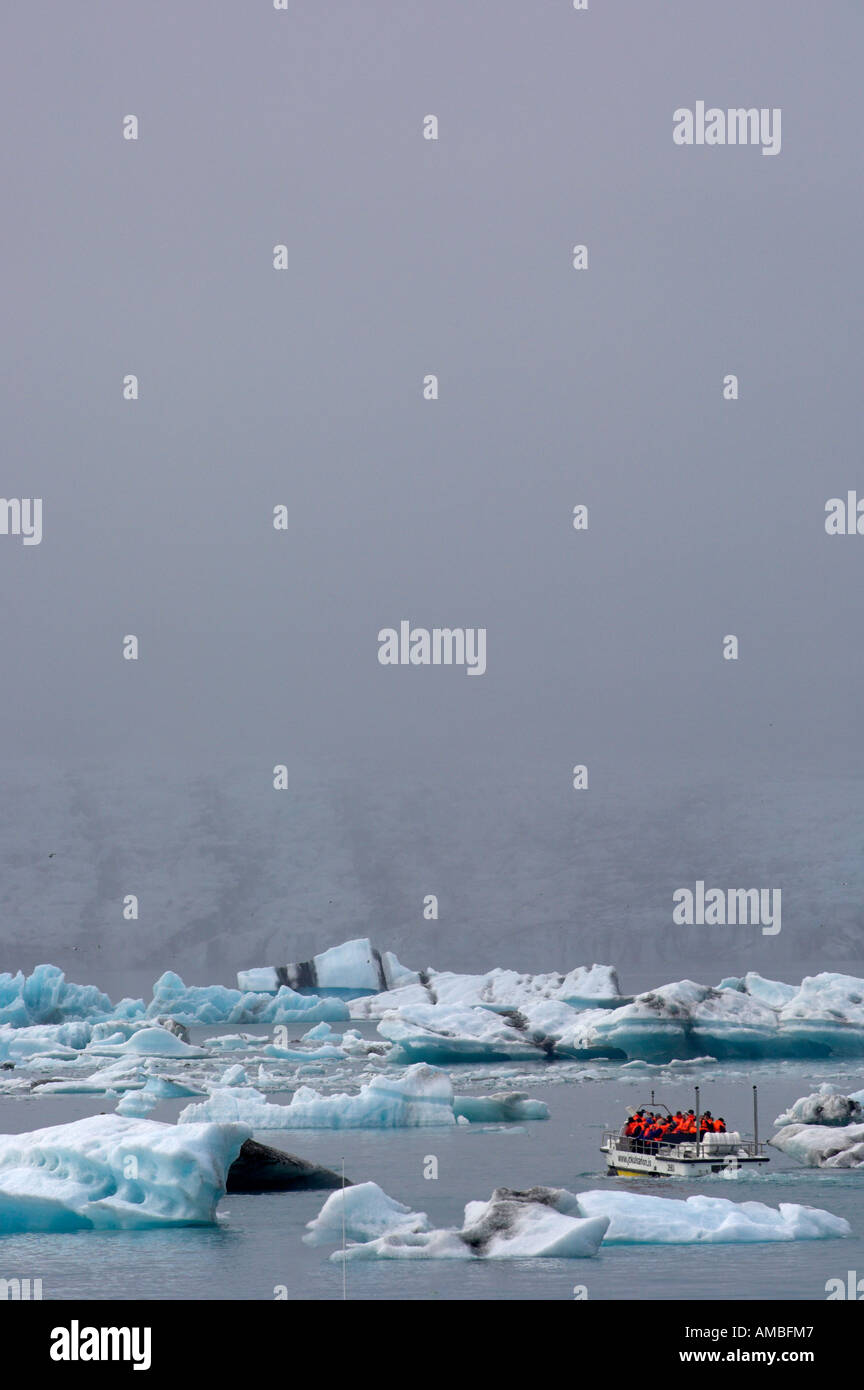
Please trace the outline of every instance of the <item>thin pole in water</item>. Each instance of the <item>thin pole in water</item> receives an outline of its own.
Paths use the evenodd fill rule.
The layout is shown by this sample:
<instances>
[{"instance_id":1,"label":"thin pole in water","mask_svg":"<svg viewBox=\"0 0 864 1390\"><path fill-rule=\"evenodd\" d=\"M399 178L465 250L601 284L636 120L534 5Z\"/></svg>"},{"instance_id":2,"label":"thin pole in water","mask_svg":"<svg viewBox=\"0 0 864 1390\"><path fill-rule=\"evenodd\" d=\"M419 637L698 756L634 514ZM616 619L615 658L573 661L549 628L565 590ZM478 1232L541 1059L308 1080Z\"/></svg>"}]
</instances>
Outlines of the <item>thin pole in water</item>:
<instances>
[{"instance_id":1,"label":"thin pole in water","mask_svg":"<svg viewBox=\"0 0 864 1390\"><path fill-rule=\"evenodd\" d=\"M345 1257L346 1247L346 1228L345 1205L345 1163L343 1155L342 1162L342 1247L343 1259L342 1263L343 1275L343 1300L347 1300L347 1262Z\"/></svg>"},{"instance_id":2,"label":"thin pole in water","mask_svg":"<svg viewBox=\"0 0 864 1390\"><path fill-rule=\"evenodd\" d=\"M695 1134L696 1148L696 1152L698 1156L701 1136L700 1137L700 1130L701 1115L700 1108L700 1089L697 1085L695 1088L696 1106L696 1130Z\"/></svg>"}]
</instances>

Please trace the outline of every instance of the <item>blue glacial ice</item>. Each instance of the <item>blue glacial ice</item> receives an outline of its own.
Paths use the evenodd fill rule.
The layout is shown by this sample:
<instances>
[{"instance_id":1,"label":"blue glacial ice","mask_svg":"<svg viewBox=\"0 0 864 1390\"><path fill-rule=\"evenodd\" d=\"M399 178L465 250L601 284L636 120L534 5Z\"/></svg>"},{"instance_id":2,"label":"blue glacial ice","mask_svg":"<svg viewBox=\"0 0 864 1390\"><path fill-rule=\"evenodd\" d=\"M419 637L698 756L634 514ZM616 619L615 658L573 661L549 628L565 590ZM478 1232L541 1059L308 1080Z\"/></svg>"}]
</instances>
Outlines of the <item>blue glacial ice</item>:
<instances>
[{"instance_id":1,"label":"blue glacial ice","mask_svg":"<svg viewBox=\"0 0 864 1390\"><path fill-rule=\"evenodd\" d=\"M549 1118L549 1108L544 1102L530 1098L519 1092L508 1092L483 1096L469 1095L458 1095L454 1097L454 1111L457 1117L462 1117L473 1123L504 1123L528 1120L545 1120Z\"/></svg>"},{"instance_id":2,"label":"blue glacial ice","mask_svg":"<svg viewBox=\"0 0 864 1390\"><path fill-rule=\"evenodd\" d=\"M864 980L828 973L805 979L799 987L782 987L753 975L715 988L684 980L648 991L614 1008L579 1009L526 987L518 1004L506 1010L484 1004L444 1003L422 985L352 1002L351 1016L377 1018L379 1034L395 1046L392 1060L426 1060L438 1065L469 1061L524 1060L531 1056L585 1059L640 1060L657 1065L708 1056L720 1060L845 1057L864 1056Z\"/></svg>"},{"instance_id":3,"label":"blue glacial ice","mask_svg":"<svg viewBox=\"0 0 864 1390\"><path fill-rule=\"evenodd\" d=\"M312 957L309 961L277 967L257 967L237 972L240 990L274 992L283 986L299 989L337 990L348 995L378 992L417 982L420 975L402 966L393 952L379 951L367 937L344 942Z\"/></svg>"},{"instance_id":4,"label":"blue glacial ice","mask_svg":"<svg viewBox=\"0 0 864 1390\"><path fill-rule=\"evenodd\" d=\"M146 1009L149 1017L165 1014L188 1026L195 1024L269 1024L328 1021L343 1021L349 1017L345 1003L338 999L321 999L313 995L301 995L283 984L275 994L236 990L221 986L186 986L180 977L169 970L153 986L153 999Z\"/></svg>"},{"instance_id":5,"label":"blue glacial ice","mask_svg":"<svg viewBox=\"0 0 864 1390\"><path fill-rule=\"evenodd\" d=\"M232 990L220 985L187 987L179 976L168 971L156 982L151 1003L127 999L115 1006L94 987L68 984L56 967L39 966L30 977L0 975L0 1060L18 1061L26 1048L67 1061L69 1050L99 1043L117 1047L134 1031L163 1018L185 1025L304 1023L308 1040L319 1042L318 1062L342 1060L342 1053L385 1052L394 1063L522 1062L549 1059L639 1061L654 1065L712 1057L720 1061L755 1059L811 1059L864 1056L864 979L826 972L793 985L765 979L753 972L709 986L683 979L631 997L621 996L614 969L598 964L561 973L527 975L498 968L476 976L426 970L414 973L364 939L334 948L291 970L300 989L317 979L321 988L358 992L352 1001L297 992L282 979L288 966L263 980L258 972L243 972L243 982L273 985L274 992ZM330 1034L329 1021L375 1020L382 1041L375 1044L352 1033ZM309 1054L270 1042L270 1056L309 1064ZM361 994L373 976L390 982L387 989ZM114 1026L122 1035L109 1040L105 1031ZM314 1024L329 1027L313 1037ZM31 1042L13 1036L30 1032Z\"/></svg>"},{"instance_id":6,"label":"blue glacial ice","mask_svg":"<svg viewBox=\"0 0 864 1390\"><path fill-rule=\"evenodd\" d=\"M455 1096L449 1074L422 1063L411 1066L401 1073L376 1075L353 1094L323 1094L305 1085L298 1088L287 1105L271 1104L263 1093L249 1086L213 1086L207 1100L187 1106L180 1115L177 1123L204 1122L240 1122L256 1129L314 1129L397 1128L427 1126L453 1126L459 1117L484 1121L500 1121L548 1118L548 1107L517 1092L481 1098Z\"/></svg>"},{"instance_id":7,"label":"blue glacial ice","mask_svg":"<svg viewBox=\"0 0 864 1390\"><path fill-rule=\"evenodd\" d=\"M213 1224L217 1204L225 1190L226 1174L250 1131L241 1126L200 1125L183 1128L114 1114L97 1116L24 1134L0 1136L0 1233L124 1229Z\"/></svg>"}]
</instances>

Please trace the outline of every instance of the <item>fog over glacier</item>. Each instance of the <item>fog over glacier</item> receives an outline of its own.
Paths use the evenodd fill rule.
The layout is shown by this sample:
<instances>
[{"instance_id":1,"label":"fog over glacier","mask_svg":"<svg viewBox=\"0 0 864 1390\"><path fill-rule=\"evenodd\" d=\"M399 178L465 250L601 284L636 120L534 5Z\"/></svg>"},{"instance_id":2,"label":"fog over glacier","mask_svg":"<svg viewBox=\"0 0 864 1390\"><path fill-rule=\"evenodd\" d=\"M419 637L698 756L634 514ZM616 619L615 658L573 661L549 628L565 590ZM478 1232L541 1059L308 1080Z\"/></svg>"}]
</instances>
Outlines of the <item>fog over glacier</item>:
<instances>
[{"instance_id":1,"label":"fog over glacier","mask_svg":"<svg viewBox=\"0 0 864 1390\"><path fill-rule=\"evenodd\" d=\"M291 790L275 793L266 761L252 758L214 770L17 764L4 772L6 817L0 838L3 968L28 970L46 959L61 966L74 981L99 983L114 996L145 991L167 967L191 982L235 984L238 969L305 959L352 936L367 935L412 967L481 972L497 964L525 971L562 970L597 960L617 966L625 994L688 975L709 984L749 969L790 982L828 968L860 975L861 821L856 782L780 782L749 800L718 783L675 789L618 784L616 792L597 788L574 809L566 784L552 788L542 770L510 788L488 775L461 786L419 779L407 788L392 771L367 780L331 763L289 762ZM772 882L784 890L783 930L778 937L764 937L757 926L676 927L672 922L672 891L699 878L745 887ZM139 921L123 921L122 898L132 891L140 897ZM439 893L439 921L422 920L423 895Z\"/></svg>"},{"instance_id":2,"label":"fog over glacier","mask_svg":"<svg viewBox=\"0 0 864 1390\"><path fill-rule=\"evenodd\" d=\"M858 90L857 16L803 6L626 6L626 44L617 6L495 4L403 5L392 27L347 4L291 6L291 42L274 40L272 7L151 4L90 16L55 5L47 43L41 6L17 7L21 49L39 62L10 60L2 89L7 234L14 253L6 303L4 492L43 498L40 544L1 537L0 969L52 962L119 995L142 992L168 967L192 981L233 984L237 968L305 959L335 943L366 934L416 968L552 970L606 961L629 992L688 974L702 982L752 970L790 981L828 968L859 974L864 891L864 644L860 641L861 536L825 534L825 501L861 487L857 285L860 256L860 130L837 95ZM782 154L675 146L672 112L700 101L784 109ZM485 673L379 665L378 632L403 623L486 630ZM672 926L673 891L703 881L720 889L782 889L782 930ZM140 114L141 140L122 141L124 112ZM425 111L439 115L440 140L421 139ZM574 242L590 246L590 269L572 270ZM139 921L122 920L122 897L139 895ZM275 275L271 247L285 242L289 269ZM425 894L439 895L439 921L423 921ZM140 399L123 400L123 374L139 377ZM740 399L722 400L727 372L740 377ZM439 400L422 399L427 372L440 376ZM740 638L739 661L721 657L726 633ZM139 637L139 660L122 659L123 635ZM272 790L274 765L288 767L288 791ZM589 529L573 531L573 506L589 508ZM588 791L572 789L575 764L588 766ZM286 507L288 530L273 531L274 506Z\"/></svg>"}]
</instances>

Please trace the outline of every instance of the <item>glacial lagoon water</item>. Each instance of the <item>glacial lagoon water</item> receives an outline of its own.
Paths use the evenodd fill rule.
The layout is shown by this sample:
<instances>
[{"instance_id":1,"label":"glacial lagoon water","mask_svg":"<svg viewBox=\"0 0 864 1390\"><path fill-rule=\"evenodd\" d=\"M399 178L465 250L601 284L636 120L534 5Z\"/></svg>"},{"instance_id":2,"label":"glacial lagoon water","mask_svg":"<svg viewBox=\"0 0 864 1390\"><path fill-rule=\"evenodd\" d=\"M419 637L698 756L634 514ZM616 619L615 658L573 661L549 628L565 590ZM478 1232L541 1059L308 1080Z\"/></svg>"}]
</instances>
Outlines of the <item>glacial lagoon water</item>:
<instances>
[{"instance_id":1,"label":"glacial lagoon water","mask_svg":"<svg viewBox=\"0 0 864 1390\"><path fill-rule=\"evenodd\" d=\"M864 1066L851 1062L703 1064L678 1070L624 1071L619 1063L567 1064L540 1061L529 1064L449 1068L458 1093L519 1089L549 1104L551 1119L515 1125L369 1131L263 1131L256 1138L334 1168L356 1181L374 1180L391 1196L429 1214L434 1227L461 1226L465 1202L488 1198L495 1187L561 1186L576 1192L608 1186L678 1198L701 1192L741 1201L792 1202L821 1207L850 1221L853 1233L849 1239L765 1244L642 1245L606 1247L592 1260L351 1261L347 1267L347 1298L359 1300L572 1300L576 1285L585 1285L589 1299L826 1299L826 1281L864 1270L864 1170L830 1171L803 1168L772 1148L770 1164L755 1176L685 1180L607 1178L599 1145L603 1127L619 1122L627 1106L648 1103L653 1086L657 1100L674 1106L693 1104L693 1084L700 1084L703 1103L742 1130L751 1130L752 1082L759 1086L761 1136L769 1137L775 1115L826 1080L852 1091L864 1087ZM307 1221L321 1209L326 1192L225 1196L220 1205L218 1227L148 1231L0 1236L0 1277L42 1279L43 1299L273 1300L279 1289L288 1300L342 1299L343 1267L329 1260L329 1248L309 1248L301 1239ZM114 1109L115 1102L101 1097L56 1095L17 1099L0 1096L0 1133L21 1132ZM152 1119L174 1121L185 1101L165 1101L150 1114ZM432 1154L438 1159L438 1180L424 1179L425 1160ZM228 1029L192 1029L193 1042ZM305 1079L320 1087L327 1073Z\"/></svg>"}]
</instances>

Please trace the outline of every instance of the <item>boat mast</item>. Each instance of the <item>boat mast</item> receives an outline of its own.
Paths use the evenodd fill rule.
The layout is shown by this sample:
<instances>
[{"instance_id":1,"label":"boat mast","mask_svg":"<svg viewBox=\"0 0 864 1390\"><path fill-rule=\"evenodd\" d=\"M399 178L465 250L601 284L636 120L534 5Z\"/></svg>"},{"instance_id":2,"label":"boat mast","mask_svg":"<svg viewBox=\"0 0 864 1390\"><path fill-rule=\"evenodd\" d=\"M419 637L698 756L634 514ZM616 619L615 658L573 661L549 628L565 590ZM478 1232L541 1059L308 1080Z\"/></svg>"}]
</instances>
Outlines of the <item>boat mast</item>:
<instances>
[{"instance_id":1,"label":"boat mast","mask_svg":"<svg viewBox=\"0 0 864 1390\"><path fill-rule=\"evenodd\" d=\"M757 1087L754 1083L753 1088L753 1110L754 1132L754 1143L755 1151L758 1152L758 1110Z\"/></svg>"},{"instance_id":2,"label":"boat mast","mask_svg":"<svg viewBox=\"0 0 864 1390\"><path fill-rule=\"evenodd\" d=\"M695 1087L696 1109L696 1130L695 1141L698 1155L701 1137L700 1134L700 1123L701 1119L700 1104L700 1089L698 1085Z\"/></svg>"}]
</instances>

